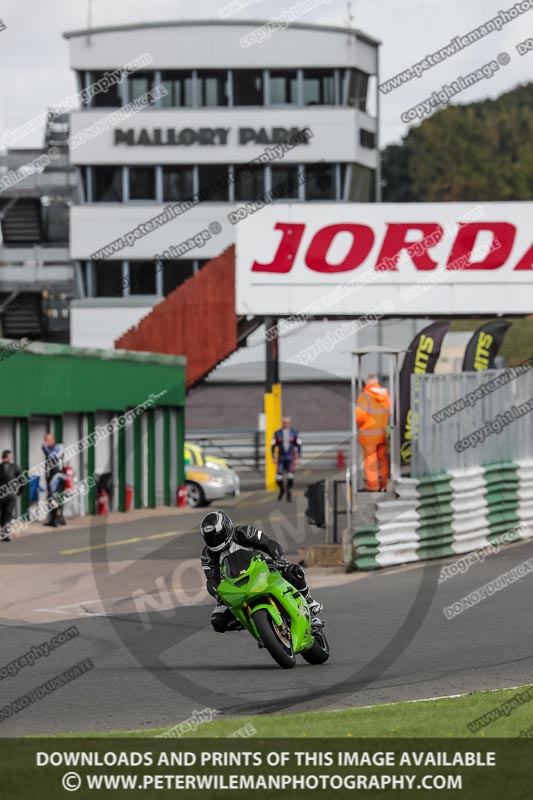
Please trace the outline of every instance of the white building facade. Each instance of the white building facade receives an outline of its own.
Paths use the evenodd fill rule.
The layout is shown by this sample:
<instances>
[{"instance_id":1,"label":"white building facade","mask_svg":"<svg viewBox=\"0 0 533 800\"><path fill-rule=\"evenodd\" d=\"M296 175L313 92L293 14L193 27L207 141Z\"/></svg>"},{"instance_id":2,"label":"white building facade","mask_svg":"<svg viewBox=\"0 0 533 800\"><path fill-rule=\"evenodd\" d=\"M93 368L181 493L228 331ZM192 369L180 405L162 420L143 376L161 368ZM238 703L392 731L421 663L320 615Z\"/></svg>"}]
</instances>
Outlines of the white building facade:
<instances>
[{"instance_id":1,"label":"white building facade","mask_svg":"<svg viewBox=\"0 0 533 800\"><path fill-rule=\"evenodd\" d=\"M369 113L378 84L378 42L355 30L294 23L259 44L247 45L260 23L240 21L146 23L66 33L71 47L71 66L76 72L80 91L136 60L144 65L71 113L71 162L79 169L83 200L71 209L71 256L76 263L78 298L72 305L71 342L79 346L113 347L113 341L191 275L235 241L236 209L266 197L293 202L374 201L379 180L377 115ZM112 111L149 96L150 105L110 124ZM188 209L164 222L149 223L170 206ZM302 130L308 132L299 145L272 150ZM99 121L102 132L85 136Z\"/></svg>"}]
</instances>

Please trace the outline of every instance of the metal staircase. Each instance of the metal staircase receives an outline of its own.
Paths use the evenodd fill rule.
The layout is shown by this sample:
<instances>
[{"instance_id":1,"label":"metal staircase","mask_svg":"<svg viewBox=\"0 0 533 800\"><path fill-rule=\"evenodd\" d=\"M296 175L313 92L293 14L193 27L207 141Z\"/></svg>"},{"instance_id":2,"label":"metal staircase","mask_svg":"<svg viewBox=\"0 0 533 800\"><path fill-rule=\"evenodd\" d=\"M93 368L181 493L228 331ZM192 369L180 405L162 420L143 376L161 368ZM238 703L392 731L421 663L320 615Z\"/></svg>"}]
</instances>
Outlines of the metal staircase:
<instances>
[{"instance_id":1,"label":"metal staircase","mask_svg":"<svg viewBox=\"0 0 533 800\"><path fill-rule=\"evenodd\" d=\"M17 339L23 337L27 337L31 339L41 339L43 327L42 310L42 298L41 293L30 293L24 292L16 296L10 295L0 295L0 321L3 338Z\"/></svg>"},{"instance_id":2,"label":"metal staircase","mask_svg":"<svg viewBox=\"0 0 533 800\"><path fill-rule=\"evenodd\" d=\"M5 246L20 246L38 244L42 241L41 214L41 204L39 199L31 198L17 198L6 207L1 217L1 226L3 242Z\"/></svg>"}]
</instances>

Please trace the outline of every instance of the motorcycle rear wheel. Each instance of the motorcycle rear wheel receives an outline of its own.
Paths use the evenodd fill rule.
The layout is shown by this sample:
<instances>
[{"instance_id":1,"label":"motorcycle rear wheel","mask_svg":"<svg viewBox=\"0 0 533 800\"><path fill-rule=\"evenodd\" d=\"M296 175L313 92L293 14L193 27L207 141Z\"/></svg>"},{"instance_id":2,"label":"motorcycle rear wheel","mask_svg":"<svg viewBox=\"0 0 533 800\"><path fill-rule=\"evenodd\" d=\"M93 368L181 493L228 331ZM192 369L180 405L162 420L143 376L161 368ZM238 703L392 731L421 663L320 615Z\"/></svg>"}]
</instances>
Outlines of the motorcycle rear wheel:
<instances>
[{"instance_id":1,"label":"motorcycle rear wheel","mask_svg":"<svg viewBox=\"0 0 533 800\"><path fill-rule=\"evenodd\" d=\"M325 635L321 630L314 635L314 642L310 649L301 653L302 657L310 664L323 664L329 659L330 653L329 644Z\"/></svg>"},{"instance_id":2,"label":"motorcycle rear wheel","mask_svg":"<svg viewBox=\"0 0 533 800\"><path fill-rule=\"evenodd\" d=\"M288 644L280 629L276 624L271 615L264 609L260 609L252 615L263 644L278 665L285 669L289 669L295 667L296 659L290 640Z\"/></svg>"}]
</instances>

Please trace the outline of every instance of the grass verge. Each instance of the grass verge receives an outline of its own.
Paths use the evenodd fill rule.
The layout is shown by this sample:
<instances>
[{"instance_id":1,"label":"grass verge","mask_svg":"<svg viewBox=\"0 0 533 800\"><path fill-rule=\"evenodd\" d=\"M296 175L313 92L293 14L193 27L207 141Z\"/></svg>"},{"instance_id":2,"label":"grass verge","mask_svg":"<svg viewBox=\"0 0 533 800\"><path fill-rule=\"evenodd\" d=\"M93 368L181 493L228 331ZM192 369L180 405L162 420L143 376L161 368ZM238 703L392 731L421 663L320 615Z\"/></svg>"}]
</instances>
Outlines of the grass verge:
<instances>
[{"instance_id":1,"label":"grass verge","mask_svg":"<svg viewBox=\"0 0 533 800\"><path fill-rule=\"evenodd\" d=\"M425 701L386 704L332 711L310 712L299 714L257 716L238 718L222 718L200 724L188 725L195 730L184 730L183 723L175 725L177 738L222 738L234 736L236 732L244 730L240 735L252 734L264 738L332 737L395 738L411 737L434 738L518 737L533 734L532 716L529 696L533 701L533 686L525 686L517 689L477 692L459 697ZM82 734L91 737L106 737L147 738L159 735L169 730L170 726L166 728ZM490 712L491 718L488 724L476 731L470 730L467 724Z\"/></svg>"}]
</instances>

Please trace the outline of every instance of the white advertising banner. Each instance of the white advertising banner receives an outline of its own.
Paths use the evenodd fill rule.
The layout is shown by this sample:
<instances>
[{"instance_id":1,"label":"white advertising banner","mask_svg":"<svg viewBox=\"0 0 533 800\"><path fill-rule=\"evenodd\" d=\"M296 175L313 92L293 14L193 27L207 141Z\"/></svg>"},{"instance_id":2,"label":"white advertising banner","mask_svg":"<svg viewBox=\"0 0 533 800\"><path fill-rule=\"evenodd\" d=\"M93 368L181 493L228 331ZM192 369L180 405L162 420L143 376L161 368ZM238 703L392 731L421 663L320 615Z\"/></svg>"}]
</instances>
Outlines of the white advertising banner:
<instances>
[{"instance_id":1,"label":"white advertising banner","mask_svg":"<svg viewBox=\"0 0 533 800\"><path fill-rule=\"evenodd\" d=\"M533 314L533 202L496 202L492 203L324 204L271 204L261 208L251 202L231 214L236 230L237 275L236 282L237 310L239 314L271 315L350 316L378 313L391 316L479 314Z\"/></svg>"}]
</instances>

